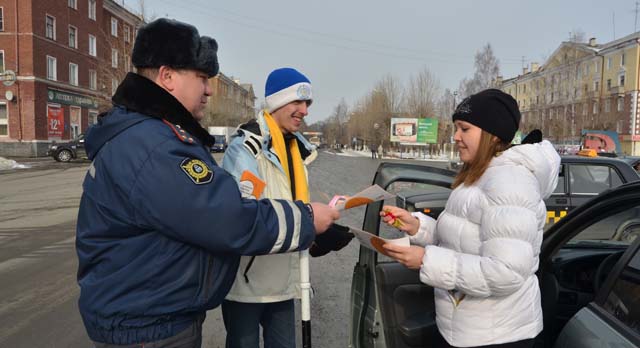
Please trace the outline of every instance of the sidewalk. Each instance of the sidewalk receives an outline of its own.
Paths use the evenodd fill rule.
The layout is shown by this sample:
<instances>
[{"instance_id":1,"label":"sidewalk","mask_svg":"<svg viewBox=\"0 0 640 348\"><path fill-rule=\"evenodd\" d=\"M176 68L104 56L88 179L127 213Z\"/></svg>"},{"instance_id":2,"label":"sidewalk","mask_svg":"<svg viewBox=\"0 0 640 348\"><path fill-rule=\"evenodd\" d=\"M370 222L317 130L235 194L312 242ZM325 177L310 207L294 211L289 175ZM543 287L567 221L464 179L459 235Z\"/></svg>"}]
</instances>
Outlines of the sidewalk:
<instances>
[{"instance_id":1,"label":"sidewalk","mask_svg":"<svg viewBox=\"0 0 640 348\"><path fill-rule=\"evenodd\" d=\"M401 154L397 152L386 152L384 156L378 155L379 159L408 159L417 160L434 161L449 162L450 160L448 156L431 157L430 155L421 155L417 153L408 153L406 152ZM349 157L366 157L371 158L371 152L367 150L357 151L359 150L346 149L342 149L341 152L335 152L331 149L327 150L324 152L335 155Z\"/></svg>"}]
</instances>

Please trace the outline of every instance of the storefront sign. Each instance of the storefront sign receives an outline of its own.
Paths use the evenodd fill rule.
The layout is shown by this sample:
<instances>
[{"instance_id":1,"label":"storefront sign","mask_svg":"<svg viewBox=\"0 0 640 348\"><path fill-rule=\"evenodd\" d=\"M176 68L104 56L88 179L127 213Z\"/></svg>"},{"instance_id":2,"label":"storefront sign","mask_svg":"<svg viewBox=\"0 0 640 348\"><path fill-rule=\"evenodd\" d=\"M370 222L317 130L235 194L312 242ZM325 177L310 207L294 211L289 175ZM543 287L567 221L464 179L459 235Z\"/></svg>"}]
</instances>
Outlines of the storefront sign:
<instances>
[{"instance_id":1,"label":"storefront sign","mask_svg":"<svg viewBox=\"0 0 640 348\"><path fill-rule=\"evenodd\" d=\"M48 132L48 138L62 138L64 129L64 115L63 108L59 106L48 105L47 108Z\"/></svg>"},{"instance_id":2,"label":"storefront sign","mask_svg":"<svg viewBox=\"0 0 640 348\"><path fill-rule=\"evenodd\" d=\"M67 92L63 92L58 90L48 89L48 101L52 103L57 103L61 104L78 106L92 108L98 108L98 101L91 97Z\"/></svg>"}]
</instances>

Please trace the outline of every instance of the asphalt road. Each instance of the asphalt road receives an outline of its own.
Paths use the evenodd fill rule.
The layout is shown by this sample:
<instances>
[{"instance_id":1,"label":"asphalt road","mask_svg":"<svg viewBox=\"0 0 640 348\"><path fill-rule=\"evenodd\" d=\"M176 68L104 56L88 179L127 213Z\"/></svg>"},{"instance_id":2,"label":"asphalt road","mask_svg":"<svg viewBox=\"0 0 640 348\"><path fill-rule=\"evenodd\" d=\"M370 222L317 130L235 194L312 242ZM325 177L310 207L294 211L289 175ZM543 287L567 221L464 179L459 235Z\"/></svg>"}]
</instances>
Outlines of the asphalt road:
<instances>
[{"instance_id":1,"label":"asphalt road","mask_svg":"<svg viewBox=\"0 0 640 348\"><path fill-rule=\"evenodd\" d=\"M19 163L31 164L31 169L0 171L0 285L0 347L22 348L91 347L83 327L77 308L79 289L76 282L77 259L75 252L75 225L81 190L81 184L89 163L85 161L61 164L49 159L18 159ZM342 250L311 261L311 279L315 293L312 303L312 340L315 347L346 347L348 343L351 275L357 259L358 243L354 242ZM312 200L326 202L335 194L353 194L370 185L379 161L361 157L345 157L322 152L310 168ZM224 347L225 332L219 308L209 311L204 326L203 347ZM350 210L343 215L340 223L361 228L364 208Z\"/></svg>"}]
</instances>

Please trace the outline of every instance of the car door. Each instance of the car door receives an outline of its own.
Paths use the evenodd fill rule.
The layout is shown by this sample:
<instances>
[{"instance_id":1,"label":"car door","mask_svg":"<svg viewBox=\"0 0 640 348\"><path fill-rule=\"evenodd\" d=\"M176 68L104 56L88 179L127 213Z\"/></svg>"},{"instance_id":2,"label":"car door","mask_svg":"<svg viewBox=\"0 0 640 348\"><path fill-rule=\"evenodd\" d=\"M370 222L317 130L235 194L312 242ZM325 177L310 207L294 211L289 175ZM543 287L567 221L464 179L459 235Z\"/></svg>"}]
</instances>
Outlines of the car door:
<instances>
[{"instance_id":1,"label":"car door","mask_svg":"<svg viewBox=\"0 0 640 348\"><path fill-rule=\"evenodd\" d=\"M555 348L582 347L586 348L607 347L640 347L640 239L636 239L634 246L623 255L618 263L613 269L612 273L603 287L596 300L578 312L567 324L561 332L555 344Z\"/></svg>"},{"instance_id":2,"label":"car door","mask_svg":"<svg viewBox=\"0 0 640 348\"><path fill-rule=\"evenodd\" d=\"M637 335L629 332L613 313L620 311L632 317L626 325L637 330L640 326L640 285L636 287L628 281L616 289L615 280L621 278L634 280L634 271L623 272L623 265L628 264L638 252L640 237L640 183L636 182L603 193L594 199L570 212L567 216L546 231L541 250L538 276L541 288L544 330L537 340L537 347L591 347L637 347L629 344ZM625 298L624 302L614 302L616 298ZM621 345L609 344L604 342L617 342Z\"/></svg>"},{"instance_id":3,"label":"car door","mask_svg":"<svg viewBox=\"0 0 640 348\"><path fill-rule=\"evenodd\" d=\"M569 193L569 189L567 177L568 169L569 165L562 163L559 172L558 181L557 185L552 194L545 202L547 213L546 228L557 222L562 218L567 215L569 209L572 205Z\"/></svg>"},{"instance_id":4,"label":"car door","mask_svg":"<svg viewBox=\"0 0 640 348\"><path fill-rule=\"evenodd\" d=\"M392 259L360 246L358 262L354 268L351 293L351 316L350 347L383 347L394 348L429 347L437 331L435 320L435 312L432 288L420 282L418 270L409 270ZM402 163L381 163L372 182L397 195L397 199L369 204L366 209L363 226L364 230L384 238L399 238L402 233L381 223L380 214L383 204L398 205L413 211L418 209L430 214L436 214L441 211L448 196L455 172L443 169ZM425 197L435 198L425 201Z\"/></svg>"}]
</instances>

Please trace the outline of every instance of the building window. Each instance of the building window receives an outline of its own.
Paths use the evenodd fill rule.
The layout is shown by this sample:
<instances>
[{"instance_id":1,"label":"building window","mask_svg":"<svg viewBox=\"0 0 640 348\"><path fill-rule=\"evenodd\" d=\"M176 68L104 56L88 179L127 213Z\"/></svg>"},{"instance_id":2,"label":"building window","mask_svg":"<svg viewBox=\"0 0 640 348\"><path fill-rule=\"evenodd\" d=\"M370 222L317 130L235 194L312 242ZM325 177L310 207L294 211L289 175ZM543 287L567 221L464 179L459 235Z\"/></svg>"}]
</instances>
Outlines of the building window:
<instances>
[{"instance_id":1,"label":"building window","mask_svg":"<svg viewBox=\"0 0 640 348\"><path fill-rule=\"evenodd\" d=\"M624 111L624 97L619 97L617 100L617 111Z\"/></svg>"},{"instance_id":2,"label":"building window","mask_svg":"<svg viewBox=\"0 0 640 348\"><path fill-rule=\"evenodd\" d=\"M89 110L88 113L88 125L90 126L97 123L98 114L99 114L97 110Z\"/></svg>"},{"instance_id":3,"label":"building window","mask_svg":"<svg viewBox=\"0 0 640 348\"><path fill-rule=\"evenodd\" d=\"M625 82L625 75L623 74L619 76L619 80L618 82L619 86L624 86Z\"/></svg>"},{"instance_id":4,"label":"building window","mask_svg":"<svg viewBox=\"0 0 640 348\"><path fill-rule=\"evenodd\" d=\"M117 49L112 49L112 53L111 58L112 62L111 66L114 68L117 68L118 66L118 53Z\"/></svg>"},{"instance_id":5,"label":"building window","mask_svg":"<svg viewBox=\"0 0 640 348\"><path fill-rule=\"evenodd\" d=\"M607 90L610 90L611 88L611 79L607 79Z\"/></svg>"},{"instance_id":6,"label":"building window","mask_svg":"<svg viewBox=\"0 0 640 348\"><path fill-rule=\"evenodd\" d=\"M598 73L599 71L599 62L595 61L597 62L594 62L594 69L595 73Z\"/></svg>"},{"instance_id":7,"label":"building window","mask_svg":"<svg viewBox=\"0 0 640 348\"><path fill-rule=\"evenodd\" d=\"M46 15L46 30L45 34L46 38L54 40L56 39L55 30L55 20L54 16Z\"/></svg>"},{"instance_id":8,"label":"building window","mask_svg":"<svg viewBox=\"0 0 640 348\"><path fill-rule=\"evenodd\" d=\"M605 109L604 111L608 113L609 111L610 113L611 107L611 99L607 98L605 101Z\"/></svg>"},{"instance_id":9,"label":"building window","mask_svg":"<svg viewBox=\"0 0 640 348\"><path fill-rule=\"evenodd\" d=\"M78 65L74 63L69 63L69 83L72 85L77 86L78 84Z\"/></svg>"},{"instance_id":10,"label":"building window","mask_svg":"<svg viewBox=\"0 0 640 348\"><path fill-rule=\"evenodd\" d=\"M124 57L125 71L129 72L130 70L131 72L131 61L130 56L125 54Z\"/></svg>"},{"instance_id":11,"label":"building window","mask_svg":"<svg viewBox=\"0 0 640 348\"><path fill-rule=\"evenodd\" d=\"M97 90L97 71L95 70L89 70L89 88L92 90Z\"/></svg>"},{"instance_id":12,"label":"building window","mask_svg":"<svg viewBox=\"0 0 640 348\"><path fill-rule=\"evenodd\" d=\"M117 79L116 78L112 78L112 94L116 94L115 93L118 87L119 83Z\"/></svg>"},{"instance_id":13,"label":"building window","mask_svg":"<svg viewBox=\"0 0 640 348\"><path fill-rule=\"evenodd\" d=\"M607 64L606 68L607 70L611 69L612 63L612 59L613 58L609 57L607 59Z\"/></svg>"},{"instance_id":14,"label":"building window","mask_svg":"<svg viewBox=\"0 0 640 348\"><path fill-rule=\"evenodd\" d=\"M593 107L592 112L593 114L597 114L598 112L598 102L596 101L593 102Z\"/></svg>"},{"instance_id":15,"label":"building window","mask_svg":"<svg viewBox=\"0 0 640 348\"><path fill-rule=\"evenodd\" d=\"M124 41L126 42L130 42L130 27L128 25L124 25Z\"/></svg>"},{"instance_id":16,"label":"building window","mask_svg":"<svg viewBox=\"0 0 640 348\"><path fill-rule=\"evenodd\" d=\"M77 0L68 0L68 7L75 9L77 9Z\"/></svg>"},{"instance_id":17,"label":"building window","mask_svg":"<svg viewBox=\"0 0 640 348\"><path fill-rule=\"evenodd\" d=\"M77 28L73 27L74 26L69 26L69 47L73 48L77 48Z\"/></svg>"},{"instance_id":18,"label":"building window","mask_svg":"<svg viewBox=\"0 0 640 348\"><path fill-rule=\"evenodd\" d=\"M599 81L594 81L594 92L599 92Z\"/></svg>"},{"instance_id":19,"label":"building window","mask_svg":"<svg viewBox=\"0 0 640 348\"><path fill-rule=\"evenodd\" d=\"M4 31L4 22L3 18L4 18L3 14L4 10L3 12L3 7L0 7L0 31Z\"/></svg>"},{"instance_id":20,"label":"building window","mask_svg":"<svg viewBox=\"0 0 640 348\"><path fill-rule=\"evenodd\" d=\"M585 102L582 109L583 113L582 111L583 116L586 116L588 112L588 104L589 103Z\"/></svg>"},{"instance_id":21,"label":"building window","mask_svg":"<svg viewBox=\"0 0 640 348\"><path fill-rule=\"evenodd\" d=\"M111 35L115 37L119 36L118 35L118 20L115 18L111 18Z\"/></svg>"},{"instance_id":22,"label":"building window","mask_svg":"<svg viewBox=\"0 0 640 348\"><path fill-rule=\"evenodd\" d=\"M55 57L47 56L47 79L52 80L57 80L57 61Z\"/></svg>"},{"instance_id":23,"label":"building window","mask_svg":"<svg viewBox=\"0 0 640 348\"><path fill-rule=\"evenodd\" d=\"M4 72L5 70L5 66L4 51L2 50L0 50L0 72Z\"/></svg>"},{"instance_id":24,"label":"building window","mask_svg":"<svg viewBox=\"0 0 640 348\"><path fill-rule=\"evenodd\" d=\"M88 18L94 20L95 22L96 18L96 0L88 0Z\"/></svg>"},{"instance_id":25,"label":"building window","mask_svg":"<svg viewBox=\"0 0 640 348\"><path fill-rule=\"evenodd\" d=\"M96 37L90 34L89 35L89 54L94 57L97 56L96 39Z\"/></svg>"},{"instance_id":26,"label":"building window","mask_svg":"<svg viewBox=\"0 0 640 348\"><path fill-rule=\"evenodd\" d=\"M624 66L625 64L625 55L623 52L621 55L621 64L619 65Z\"/></svg>"},{"instance_id":27,"label":"building window","mask_svg":"<svg viewBox=\"0 0 640 348\"><path fill-rule=\"evenodd\" d=\"M7 104L5 103L0 103L0 136L8 136L8 111Z\"/></svg>"}]
</instances>

